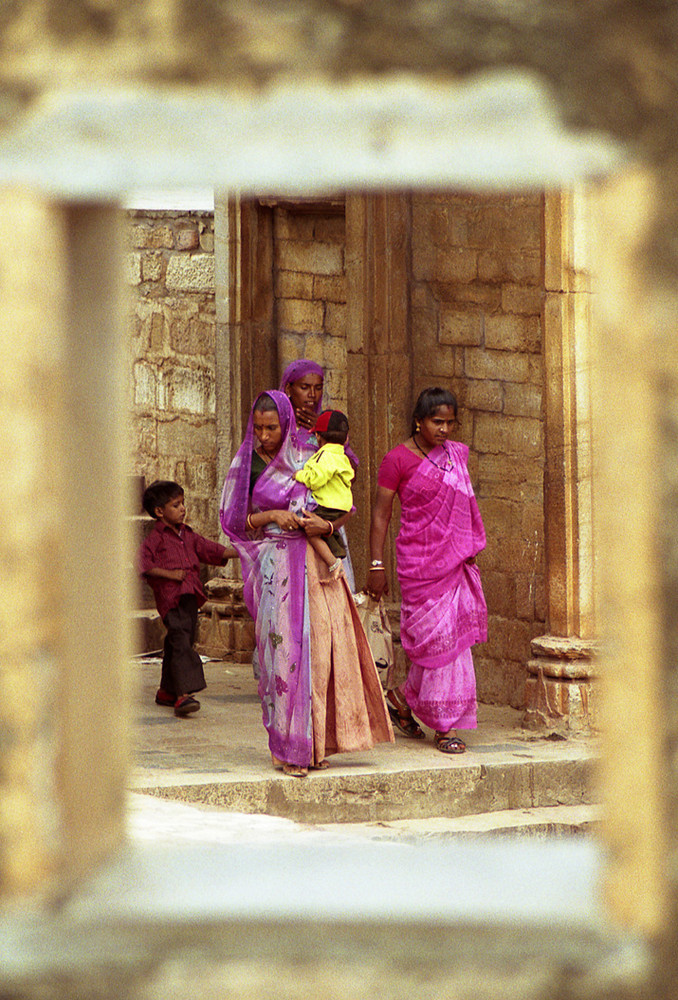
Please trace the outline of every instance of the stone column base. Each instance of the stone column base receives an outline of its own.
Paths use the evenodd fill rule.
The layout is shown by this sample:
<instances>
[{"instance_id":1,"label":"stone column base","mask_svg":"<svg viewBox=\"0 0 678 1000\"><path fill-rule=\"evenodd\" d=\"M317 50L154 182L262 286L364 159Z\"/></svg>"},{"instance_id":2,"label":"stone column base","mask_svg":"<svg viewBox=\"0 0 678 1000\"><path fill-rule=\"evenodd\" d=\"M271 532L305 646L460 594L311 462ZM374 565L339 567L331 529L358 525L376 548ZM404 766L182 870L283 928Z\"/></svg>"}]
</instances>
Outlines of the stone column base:
<instances>
[{"instance_id":1,"label":"stone column base","mask_svg":"<svg viewBox=\"0 0 678 1000\"><path fill-rule=\"evenodd\" d=\"M200 609L195 647L198 652L204 655L231 661L235 663L251 663L255 642L255 627L242 599L242 585L217 576L205 585L209 598Z\"/></svg>"},{"instance_id":2,"label":"stone column base","mask_svg":"<svg viewBox=\"0 0 678 1000\"><path fill-rule=\"evenodd\" d=\"M521 723L525 729L546 729L557 732L591 731L597 727L598 715L598 693L595 687L595 676L593 664L596 648L596 641L570 637L541 636L531 642L532 659L527 662L528 677L526 683L526 710Z\"/></svg>"}]
</instances>

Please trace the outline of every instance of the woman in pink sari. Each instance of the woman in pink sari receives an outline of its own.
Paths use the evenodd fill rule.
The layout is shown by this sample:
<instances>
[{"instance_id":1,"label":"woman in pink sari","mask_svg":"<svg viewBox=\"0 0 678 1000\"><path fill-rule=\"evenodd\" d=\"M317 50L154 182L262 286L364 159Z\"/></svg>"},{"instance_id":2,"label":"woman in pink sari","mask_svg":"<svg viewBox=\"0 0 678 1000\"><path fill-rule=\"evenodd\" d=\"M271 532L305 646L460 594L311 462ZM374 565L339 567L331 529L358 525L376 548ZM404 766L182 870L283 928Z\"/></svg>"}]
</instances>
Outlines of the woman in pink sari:
<instances>
[{"instance_id":1,"label":"woman in pink sari","mask_svg":"<svg viewBox=\"0 0 678 1000\"><path fill-rule=\"evenodd\" d=\"M401 589L401 643L412 663L403 687L387 692L389 711L395 726L407 737L421 739L424 734L412 715L434 730L436 747L443 753L462 753L467 748L454 729L476 729L476 688L471 646L487 639L487 609L474 556L485 546L485 533L467 469L468 446L448 439L456 423L457 402L452 392L432 387L421 392L414 411L411 437L386 454L379 469L377 497L370 529L371 566L365 590L377 599L387 590L383 561L383 547L392 513L393 498L398 494L401 505L401 526L396 545L398 578Z\"/></svg>"},{"instance_id":2,"label":"woman in pink sari","mask_svg":"<svg viewBox=\"0 0 678 1000\"><path fill-rule=\"evenodd\" d=\"M290 400L284 393L274 390L260 395L253 406L244 440L227 473L220 508L221 525L241 557L245 603L254 620L259 664L259 692L273 765L292 776L305 777L309 768L325 768L330 754L367 749L378 742L394 740L376 668L346 581L329 579L326 566L307 541L306 530L322 532L327 523L303 510L308 490L292 477L305 461Z\"/></svg>"}]
</instances>

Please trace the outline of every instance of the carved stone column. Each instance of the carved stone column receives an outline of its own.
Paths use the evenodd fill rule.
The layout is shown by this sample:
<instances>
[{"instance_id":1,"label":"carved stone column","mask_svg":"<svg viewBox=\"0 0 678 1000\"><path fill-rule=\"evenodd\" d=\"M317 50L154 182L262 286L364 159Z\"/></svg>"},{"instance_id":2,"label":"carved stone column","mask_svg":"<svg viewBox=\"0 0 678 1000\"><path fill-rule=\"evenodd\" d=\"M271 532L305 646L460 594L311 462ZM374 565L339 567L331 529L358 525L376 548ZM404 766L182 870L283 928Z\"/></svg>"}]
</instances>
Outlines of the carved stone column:
<instances>
[{"instance_id":1,"label":"carved stone column","mask_svg":"<svg viewBox=\"0 0 678 1000\"><path fill-rule=\"evenodd\" d=\"M545 292L543 315L546 447L545 498L548 634L532 641L532 657L528 662L525 727L573 730L590 728L596 721L596 698L593 686L594 628L591 468L590 364L589 351L590 323L590 291L587 256L588 236L585 194L561 192L546 195L544 236Z\"/></svg>"},{"instance_id":2,"label":"carved stone column","mask_svg":"<svg viewBox=\"0 0 678 1000\"><path fill-rule=\"evenodd\" d=\"M357 586L362 586L367 572L369 527L378 467L385 453L406 436L412 404L412 348L409 325L410 243L410 200L406 194L349 195L346 200L347 350L347 375L351 417L351 443L361 460L354 486L355 504L362 514L349 522L348 531ZM385 552L391 600L399 599L395 572L395 537L398 525L398 513L394 508L394 523Z\"/></svg>"},{"instance_id":3,"label":"carved stone column","mask_svg":"<svg viewBox=\"0 0 678 1000\"><path fill-rule=\"evenodd\" d=\"M278 385L277 342L274 319L272 210L254 200L243 200L223 194L215 196L216 375L218 474L221 483L236 449L240 443L254 397L260 392Z\"/></svg>"}]
</instances>

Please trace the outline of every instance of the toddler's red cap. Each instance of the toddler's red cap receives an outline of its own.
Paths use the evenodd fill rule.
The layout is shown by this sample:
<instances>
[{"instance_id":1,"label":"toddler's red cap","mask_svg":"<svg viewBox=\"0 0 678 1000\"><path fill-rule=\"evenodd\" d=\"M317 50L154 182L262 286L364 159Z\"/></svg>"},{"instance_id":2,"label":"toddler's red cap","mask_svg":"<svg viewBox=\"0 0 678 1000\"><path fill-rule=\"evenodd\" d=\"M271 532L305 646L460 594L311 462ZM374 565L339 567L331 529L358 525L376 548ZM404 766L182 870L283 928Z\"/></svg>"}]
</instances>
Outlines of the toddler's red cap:
<instances>
[{"instance_id":1,"label":"toddler's red cap","mask_svg":"<svg viewBox=\"0 0 678 1000\"><path fill-rule=\"evenodd\" d=\"M336 422L340 419L345 419L344 415L341 411L329 410L324 410L318 417L315 424L314 430L322 434L328 430L332 430L336 429ZM336 420L332 420L336 415Z\"/></svg>"}]
</instances>

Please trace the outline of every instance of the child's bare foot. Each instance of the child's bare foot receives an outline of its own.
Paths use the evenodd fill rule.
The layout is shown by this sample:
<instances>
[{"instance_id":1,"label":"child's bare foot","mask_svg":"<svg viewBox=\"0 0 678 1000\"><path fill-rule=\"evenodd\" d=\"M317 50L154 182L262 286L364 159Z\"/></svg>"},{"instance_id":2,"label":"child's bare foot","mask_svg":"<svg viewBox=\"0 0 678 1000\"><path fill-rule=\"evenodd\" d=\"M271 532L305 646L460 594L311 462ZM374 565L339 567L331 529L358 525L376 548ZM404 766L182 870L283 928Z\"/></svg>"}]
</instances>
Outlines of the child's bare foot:
<instances>
[{"instance_id":1,"label":"child's bare foot","mask_svg":"<svg viewBox=\"0 0 678 1000\"><path fill-rule=\"evenodd\" d=\"M345 576L342 565L342 562L340 558L338 558L333 564L328 567L328 571L330 576L330 579L334 581L341 579Z\"/></svg>"}]
</instances>

